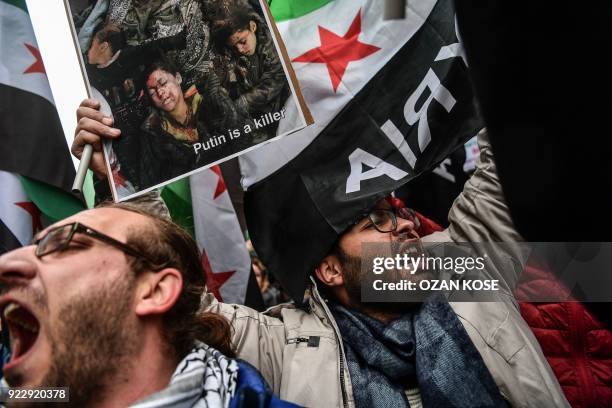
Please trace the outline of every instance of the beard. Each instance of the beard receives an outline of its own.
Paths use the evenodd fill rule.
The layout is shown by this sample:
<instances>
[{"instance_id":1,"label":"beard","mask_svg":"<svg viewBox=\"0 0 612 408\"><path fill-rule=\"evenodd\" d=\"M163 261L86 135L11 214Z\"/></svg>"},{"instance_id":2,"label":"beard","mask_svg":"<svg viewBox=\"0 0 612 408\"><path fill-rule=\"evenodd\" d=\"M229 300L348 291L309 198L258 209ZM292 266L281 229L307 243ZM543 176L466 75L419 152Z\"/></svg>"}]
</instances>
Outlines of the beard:
<instances>
[{"instance_id":1,"label":"beard","mask_svg":"<svg viewBox=\"0 0 612 408\"><path fill-rule=\"evenodd\" d=\"M102 401L111 390L111 382L120 381L121 372L129 372L130 358L137 353L139 346L139 338L135 320L130 319L134 282L134 277L124 277L87 294L73 297L60 311L61 320L57 323L49 337L51 348L51 364L48 372L38 387L68 387L69 403L58 402L53 404L59 407L78 407L89 406L96 401ZM18 407L25 406L19 402Z\"/></svg>"},{"instance_id":2,"label":"beard","mask_svg":"<svg viewBox=\"0 0 612 408\"><path fill-rule=\"evenodd\" d=\"M414 297L416 301L410 302L405 301L371 302L362 302L362 287L371 287L374 279L378 278L371 271L362 269L362 257L358 256L352 256L341 248L337 247L336 253L342 267L344 283L345 288L351 304L351 307L364 313L373 312L379 314L396 315L415 311L421 306L424 299L422 293L416 293ZM417 283L421 280L431 276L427 273L421 272L413 275L407 270L392 269L386 272L387 276L386 280L390 282L398 282L404 279L407 279ZM401 235L398 240L392 243L391 248L391 254L401 253L405 252L407 246L414 248L415 245L406 242L413 236ZM418 241L418 246L422 248L421 243Z\"/></svg>"}]
</instances>

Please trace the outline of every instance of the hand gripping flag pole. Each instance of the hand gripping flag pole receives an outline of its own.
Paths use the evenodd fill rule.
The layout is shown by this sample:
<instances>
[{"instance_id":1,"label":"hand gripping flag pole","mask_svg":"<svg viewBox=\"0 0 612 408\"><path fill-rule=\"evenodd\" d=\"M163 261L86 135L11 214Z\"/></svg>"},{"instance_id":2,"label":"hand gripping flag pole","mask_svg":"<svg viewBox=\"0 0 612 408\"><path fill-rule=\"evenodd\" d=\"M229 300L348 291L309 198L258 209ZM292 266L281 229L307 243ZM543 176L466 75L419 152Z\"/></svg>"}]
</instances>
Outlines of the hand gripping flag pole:
<instances>
[{"instance_id":1,"label":"hand gripping flag pole","mask_svg":"<svg viewBox=\"0 0 612 408\"><path fill-rule=\"evenodd\" d=\"M93 146L87 143L84 147L75 176L74 182L72 188L72 194L82 194L83 186L93 152ZM70 28L74 44L75 50L80 50L77 42L78 36L75 28L71 21L72 12L70 8L70 4L68 0L64 0L64 6L66 14L68 18ZM87 95L88 98L92 98L92 91L86 72L82 54L77 51L77 55L79 60L79 65L82 75Z\"/></svg>"}]
</instances>

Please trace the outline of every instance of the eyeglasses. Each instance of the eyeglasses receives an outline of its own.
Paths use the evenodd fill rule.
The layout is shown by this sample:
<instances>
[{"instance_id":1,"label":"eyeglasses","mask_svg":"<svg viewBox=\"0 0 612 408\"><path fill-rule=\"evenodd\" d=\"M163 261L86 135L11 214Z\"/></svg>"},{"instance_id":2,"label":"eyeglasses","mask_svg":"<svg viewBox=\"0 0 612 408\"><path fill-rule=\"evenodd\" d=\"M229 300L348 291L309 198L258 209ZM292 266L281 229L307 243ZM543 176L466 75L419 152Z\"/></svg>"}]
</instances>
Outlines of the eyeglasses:
<instances>
[{"instance_id":1,"label":"eyeglasses","mask_svg":"<svg viewBox=\"0 0 612 408\"><path fill-rule=\"evenodd\" d=\"M396 231L398 226L397 217L413 222L415 226L415 229L419 227L420 223L416 214L412 209L405 207L397 209L373 209L367 216L372 224L378 232L385 233Z\"/></svg>"},{"instance_id":2,"label":"eyeglasses","mask_svg":"<svg viewBox=\"0 0 612 408\"><path fill-rule=\"evenodd\" d=\"M54 252L66 250L76 233L81 233L112 246L134 257L143 259L152 264L154 264L149 258L130 246L78 222L75 222L54 228L47 232L42 238L36 239L33 243L37 246L35 254L39 258Z\"/></svg>"}]
</instances>

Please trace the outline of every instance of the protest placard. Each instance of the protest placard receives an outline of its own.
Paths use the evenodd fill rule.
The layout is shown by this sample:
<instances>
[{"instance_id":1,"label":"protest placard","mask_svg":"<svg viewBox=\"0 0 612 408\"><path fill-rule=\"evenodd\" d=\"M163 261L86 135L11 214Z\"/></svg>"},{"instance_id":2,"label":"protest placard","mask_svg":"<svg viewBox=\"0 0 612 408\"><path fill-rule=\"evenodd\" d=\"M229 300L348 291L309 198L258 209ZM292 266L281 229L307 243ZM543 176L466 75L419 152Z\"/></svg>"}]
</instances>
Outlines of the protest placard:
<instances>
[{"instance_id":1,"label":"protest placard","mask_svg":"<svg viewBox=\"0 0 612 408\"><path fill-rule=\"evenodd\" d=\"M79 47L82 68L88 80L92 96L100 99L113 116L113 126L121 129L121 136L103 145L113 195L116 201L128 199L224 161L303 128L313 121L304 103L280 37L264 0L157 1L101 0L89 2L65 0L66 10L72 21L75 44Z\"/></svg>"}]
</instances>

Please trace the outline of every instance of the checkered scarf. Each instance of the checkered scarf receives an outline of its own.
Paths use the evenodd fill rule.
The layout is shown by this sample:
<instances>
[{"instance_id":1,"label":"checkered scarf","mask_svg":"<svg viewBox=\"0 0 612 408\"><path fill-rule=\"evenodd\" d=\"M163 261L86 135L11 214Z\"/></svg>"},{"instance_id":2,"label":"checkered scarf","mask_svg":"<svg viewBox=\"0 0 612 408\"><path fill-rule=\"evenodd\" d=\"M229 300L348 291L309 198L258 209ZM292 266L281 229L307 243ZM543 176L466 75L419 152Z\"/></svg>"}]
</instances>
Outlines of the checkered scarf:
<instances>
[{"instance_id":1,"label":"checkered scarf","mask_svg":"<svg viewBox=\"0 0 612 408\"><path fill-rule=\"evenodd\" d=\"M215 349L197 341L195 346L187 356L180 362L171 378L169 385L165 389L150 396L136 403L131 407L142 408L160 408L164 407L183 408L191 407L206 408L227 408L236 390L238 371L238 365L236 361L225 356Z\"/></svg>"}]
</instances>

